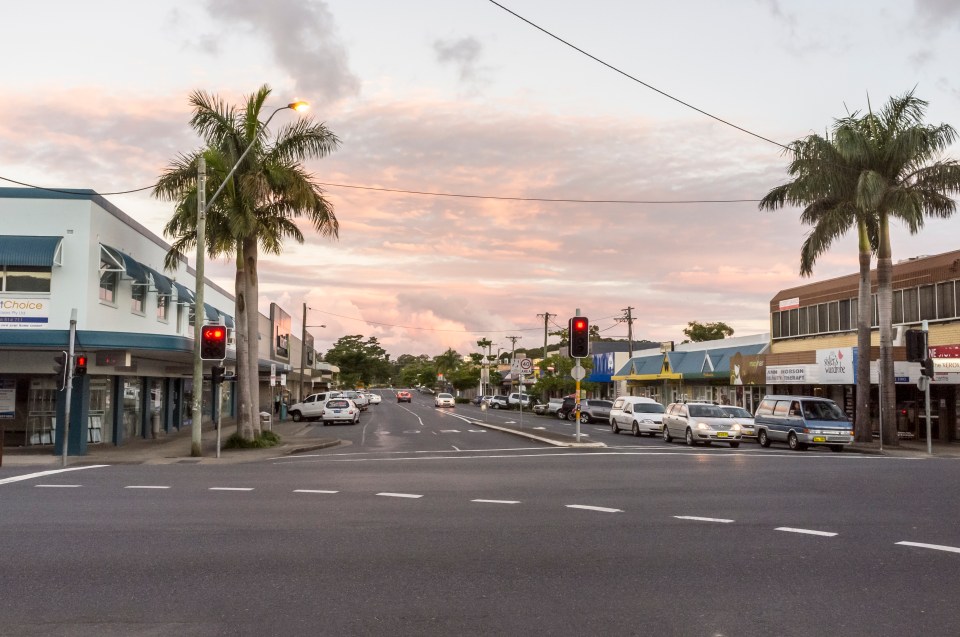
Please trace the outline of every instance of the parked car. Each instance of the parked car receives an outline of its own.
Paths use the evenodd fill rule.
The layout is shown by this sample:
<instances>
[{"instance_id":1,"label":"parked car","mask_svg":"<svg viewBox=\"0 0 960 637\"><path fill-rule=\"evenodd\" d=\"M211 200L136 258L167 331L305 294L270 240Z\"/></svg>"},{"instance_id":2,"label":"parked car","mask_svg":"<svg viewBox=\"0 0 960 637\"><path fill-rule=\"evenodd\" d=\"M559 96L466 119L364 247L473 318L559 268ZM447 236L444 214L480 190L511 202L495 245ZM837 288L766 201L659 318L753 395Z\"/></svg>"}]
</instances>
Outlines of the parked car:
<instances>
[{"instance_id":1,"label":"parked car","mask_svg":"<svg viewBox=\"0 0 960 637\"><path fill-rule=\"evenodd\" d=\"M493 409L505 409L509 408L508 397L504 395L495 395L490 398L489 403L489 407Z\"/></svg>"},{"instance_id":2,"label":"parked car","mask_svg":"<svg viewBox=\"0 0 960 637\"><path fill-rule=\"evenodd\" d=\"M364 393L368 400L371 405L376 404L380 404L383 398L377 393L370 392L368 393Z\"/></svg>"},{"instance_id":3,"label":"parked car","mask_svg":"<svg viewBox=\"0 0 960 637\"><path fill-rule=\"evenodd\" d=\"M532 407L534 399L531 395L525 393L515 392L508 395L508 405L511 407L517 407L522 403L524 407Z\"/></svg>"},{"instance_id":4,"label":"parked car","mask_svg":"<svg viewBox=\"0 0 960 637\"><path fill-rule=\"evenodd\" d=\"M739 406L727 405L720 405L720 409L739 424L741 428L741 435L743 439L751 439L756 440L756 430L753 416L745 409Z\"/></svg>"},{"instance_id":5,"label":"parked car","mask_svg":"<svg viewBox=\"0 0 960 637\"><path fill-rule=\"evenodd\" d=\"M622 430L630 431L634 436L639 436L645 433L652 436L661 434L663 427L663 417L665 409L660 403L653 399L647 397L631 396L620 396L613 402L608 420L613 433L618 433Z\"/></svg>"},{"instance_id":6,"label":"parked car","mask_svg":"<svg viewBox=\"0 0 960 637\"><path fill-rule=\"evenodd\" d=\"M478 406L488 402L491 397L490 395L479 395L472 399L472 402Z\"/></svg>"},{"instance_id":7,"label":"parked car","mask_svg":"<svg viewBox=\"0 0 960 637\"><path fill-rule=\"evenodd\" d=\"M365 411L369 407L370 401L363 393L352 390L349 390L342 392L341 396L350 399L360 410Z\"/></svg>"},{"instance_id":8,"label":"parked car","mask_svg":"<svg viewBox=\"0 0 960 637\"><path fill-rule=\"evenodd\" d=\"M297 422L319 418L325 403L328 399L342 396L340 391L332 391L330 392L316 393L308 396L302 401L294 404L290 406L288 412L292 420Z\"/></svg>"},{"instance_id":9,"label":"parked car","mask_svg":"<svg viewBox=\"0 0 960 637\"><path fill-rule=\"evenodd\" d=\"M551 405L551 402L544 403L537 400L532 409L535 414L542 415L546 415L548 409ZM561 401L556 404L557 408L562 400L563 399L550 399L551 401L555 400Z\"/></svg>"},{"instance_id":10,"label":"parked car","mask_svg":"<svg viewBox=\"0 0 960 637\"><path fill-rule=\"evenodd\" d=\"M605 423L609 422L610 412L611 412L612 402L607 400L588 399L581 401L580 420L581 423L591 423L595 421L600 421ZM569 420L575 417L572 412L568 417Z\"/></svg>"},{"instance_id":11,"label":"parked car","mask_svg":"<svg viewBox=\"0 0 960 637\"><path fill-rule=\"evenodd\" d=\"M401 390L396 393L397 402L399 403L403 402L412 403L412 395L409 391Z\"/></svg>"},{"instance_id":12,"label":"parked car","mask_svg":"<svg viewBox=\"0 0 960 637\"><path fill-rule=\"evenodd\" d=\"M455 407L455 399L453 395L448 393L438 393L435 398L435 407L448 407L452 408Z\"/></svg>"},{"instance_id":13,"label":"parked car","mask_svg":"<svg viewBox=\"0 0 960 637\"><path fill-rule=\"evenodd\" d=\"M564 397L560 406L555 413L558 419L564 420L567 419L569 415L576 407L576 399L573 395Z\"/></svg>"},{"instance_id":14,"label":"parked car","mask_svg":"<svg viewBox=\"0 0 960 637\"><path fill-rule=\"evenodd\" d=\"M670 442L675 438L683 438L688 446L694 446L702 442L708 445L713 442L726 442L733 448L739 447L741 438L741 427L724 413L717 404L700 402L673 403L667 409L663 419L662 435L665 442Z\"/></svg>"},{"instance_id":15,"label":"parked car","mask_svg":"<svg viewBox=\"0 0 960 637\"><path fill-rule=\"evenodd\" d=\"M554 415L560 408L563 403L564 398L550 398L545 406L544 414L549 416Z\"/></svg>"},{"instance_id":16,"label":"parked car","mask_svg":"<svg viewBox=\"0 0 960 637\"><path fill-rule=\"evenodd\" d=\"M332 398L324 402L320 416L323 425L339 422L346 422L352 424L358 424L360 417L360 410L351 399L343 398Z\"/></svg>"},{"instance_id":17,"label":"parked car","mask_svg":"<svg viewBox=\"0 0 960 637\"><path fill-rule=\"evenodd\" d=\"M772 441L784 441L793 450L805 450L812 445L824 445L836 452L842 452L843 447L853 442L853 425L840 407L830 399L805 396L777 395L764 396L758 407L754 418L759 444L764 447L769 447Z\"/></svg>"}]
</instances>

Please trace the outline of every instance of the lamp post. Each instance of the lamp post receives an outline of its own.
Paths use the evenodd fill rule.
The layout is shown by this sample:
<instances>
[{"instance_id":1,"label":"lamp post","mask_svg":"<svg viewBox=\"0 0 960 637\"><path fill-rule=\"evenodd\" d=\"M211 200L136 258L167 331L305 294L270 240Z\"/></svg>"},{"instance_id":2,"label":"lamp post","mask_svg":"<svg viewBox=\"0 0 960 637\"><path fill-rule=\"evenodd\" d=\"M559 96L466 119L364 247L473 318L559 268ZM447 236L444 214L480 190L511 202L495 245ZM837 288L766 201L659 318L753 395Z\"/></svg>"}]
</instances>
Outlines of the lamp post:
<instances>
[{"instance_id":1,"label":"lamp post","mask_svg":"<svg viewBox=\"0 0 960 637\"><path fill-rule=\"evenodd\" d=\"M303 402L304 396L304 382L306 355L306 343L307 327L315 327L326 328L325 324L310 326L307 325L307 311L309 309L305 302L303 305L302 322L301 353L300 378L299 395L299 400Z\"/></svg>"},{"instance_id":2,"label":"lamp post","mask_svg":"<svg viewBox=\"0 0 960 637\"><path fill-rule=\"evenodd\" d=\"M276 109L254 133L253 138L223 180L208 202L206 198L206 162L202 154L198 159L197 206L197 230L196 234L197 248L195 267L195 300L194 323L192 425L191 457L202 457L201 433L203 384L203 364L200 352L202 321L201 317L204 310L204 268L205 246L205 224L207 211L221 193L230 179L256 142L259 131L265 128L276 114L282 110L290 109L302 112L310 106L307 102L297 101Z\"/></svg>"}]
</instances>

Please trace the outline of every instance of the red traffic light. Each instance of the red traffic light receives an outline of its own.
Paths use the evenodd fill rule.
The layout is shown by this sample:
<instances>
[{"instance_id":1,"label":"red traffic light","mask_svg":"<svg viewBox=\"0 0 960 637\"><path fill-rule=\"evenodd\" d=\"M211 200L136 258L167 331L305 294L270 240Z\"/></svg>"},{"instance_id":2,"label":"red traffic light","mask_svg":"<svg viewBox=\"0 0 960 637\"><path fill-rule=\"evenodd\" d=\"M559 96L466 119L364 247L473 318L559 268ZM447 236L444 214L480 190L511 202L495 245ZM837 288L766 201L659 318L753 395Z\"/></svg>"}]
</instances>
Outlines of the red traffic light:
<instances>
[{"instance_id":1,"label":"red traffic light","mask_svg":"<svg viewBox=\"0 0 960 637\"><path fill-rule=\"evenodd\" d=\"M88 357L83 354L77 354L75 357L74 376L81 376L87 374L87 369Z\"/></svg>"},{"instance_id":2,"label":"red traffic light","mask_svg":"<svg viewBox=\"0 0 960 637\"><path fill-rule=\"evenodd\" d=\"M574 319L573 323L573 327L574 331L585 331L587 327L587 322L583 319Z\"/></svg>"},{"instance_id":3,"label":"red traffic light","mask_svg":"<svg viewBox=\"0 0 960 637\"><path fill-rule=\"evenodd\" d=\"M589 319L585 317L571 317L568 323L569 335L568 354L574 358L581 358L589 356Z\"/></svg>"},{"instance_id":4,"label":"red traffic light","mask_svg":"<svg viewBox=\"0 0 960 637\"><path fill-rule=\"evenodd\" d=\"M201 335L200 356L202 360L221 360L225 358L226 352L227 329L221 325L208 325L201 328Z\"/></svg>"}]
</instances>

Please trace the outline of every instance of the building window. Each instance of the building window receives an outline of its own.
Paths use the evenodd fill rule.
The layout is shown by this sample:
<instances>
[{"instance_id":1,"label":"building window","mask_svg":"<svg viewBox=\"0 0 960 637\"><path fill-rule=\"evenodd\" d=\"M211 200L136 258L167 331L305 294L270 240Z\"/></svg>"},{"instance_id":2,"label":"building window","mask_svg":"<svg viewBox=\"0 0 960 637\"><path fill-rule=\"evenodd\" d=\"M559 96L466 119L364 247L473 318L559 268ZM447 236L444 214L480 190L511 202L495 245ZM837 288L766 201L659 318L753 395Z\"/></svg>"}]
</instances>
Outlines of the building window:
<instances>
[{"instance_id":1,"label":"building window","mask_svg":"<svg viewBox=\"0 0 960 637\"><path fill-rule=\"evenodd\" d=\"M872 297L872 314L871 327L878 327L879 325L878 295L873 293Z\"/></svg>"},{"instance_id":2,"label":"building window","mask_svg":"<svg viewBox=\"0 0 960 637\"><path fill-rule=\"evenodd\" d=\"M142 314L144 313L144 309L146 296L146 285L134 283L131 290L131 311L135 313Z\"/></svg>"},{"instance_id":3,"label":"building window","mask_svg":"<svg viewBox=\"0 0 960 637\"><path fill-rule=\"evenodd\" d=\"M827 304L817 304L818 322L818 332L822 333L829 331L828 307Z\"/></svg>"},{"instance_id":4,"label":"building window","mask_svg":"<svg viewBox=\"0 0 960 637\"><path fill-rule=\"evenodd\" d=\"M778 311L773 313L771 324L772 334L772 338L776 339L781 337L780 318L781 312Z\"/></svg>"},{"instance_id":5,"label":"building window","mask_svg":"<svg viewBox=\"0 0 960 637\"><path fill-rule=\"evenodd\" d=\"M792 336L799 336L799 309L793 309L789 311L789 320L790 328L789 335Z\"/></svg>"},{"instance_id":6,"label":"building window","mask_svg":"<svg viewBox=\"0 0 960 637\"><path fill-rule=\"evenodd\" d=\"M941 283L937 285L937 318L944 319L953 318L957 316L955 302L955 282L951 281L946 283Z\"/></svg>"},{"instance_id":7,"label":"building window","mask_svg":"<svg viewBox=\"0 0 960 637\"><path fill-rule=\"evenodd\" d=\"M893 295L892 324L901 324L904 322L903 317L903 290L894 290Z\"/></svg>"},{"instance_id":8,"label":"building window","mask_svg":"<svg viewBox=\"0 0 960 637\"><path fill-rule=\"evenodd\" d=\"M919 311L918 292L917 288L908 288L903 290L903 323L914 323L919 321Z\"/></svg>"},{"instance_id":9,"label":"building window","mask_svg":"<svg viewBox=\"0 0 960 637\"><path fill-rule=\"evenodd\" d=\"M157 295L157 307L156 316L158 320L166 322L168 319L168 311L170 299L169 295Z\"/></svg>"},{"instance_id":10,"label":"building window","mask_svg":"<svg viewBox=\"0 0 960 637\"><path fill-rule=\"evenodd\" d=\"M839 314L839 327L840 331L847 331L851 330L851 300L847 299L838 302Z\"/></svg>"},{"instance_id":11,"label":"building window","mask_svg":"<svg viewBox=\"0 0 960 637\"><path fill-rule=\"evenodd\" d=\"M829 332L836 332L840 330L839 321L839 302L830 302L828 305Z\"/></svg>"},{"instance_id":12,"label":"building window","mask_svg":"<svg viewBox=\"0 0 960 637\"><path fill-rule=\"evenodd\" d=\"M803 307L799 309L799 330L798 335L802 336L810 334L808 319L808 315L809 307Z\"/></svg>"},{"instance_id":13,"label":"building window","mask_svg":"<svg viewBox=\"0 0 960 637\"><path fill-rule=\"evenodd\" d=\"M178 302L177 305L176 330L178 334L182 332L183 321L183 317L184 305Z\"/></svg>"},{"instance_id":14,"label":"building window","mask_svg":"<svg viewBox=\"0 0 960 637\"><path fill-rule=\"evenodd\" d=\"M100 275L99 298L102 301L113 304L116 303L116 297L119 279L119 273L115 271L102 271Z\"/></svg>"},{"instance_id":15,"label":"building window","mask_svg":"<svg viewBox=\"0 0 960 637\"><path fill-rule=\"evenodd\" d=\"M934 285L924 285L919 288L919 298L920 320L933 320L937 318L936 299L936 289Z\"/></svg>"},{"instance_id":16,"label":"building window","mask_svg":"<svg viewBox=\"0 0 960 637\"><path fill-rule=\"evenodd\" d=\"M51 280L51 268L39 266L3 266L2 271L2 292L50 292Z\"/></svg>"},{"instance_id":17,"label":"building window","mask_svg":"<svg viewBox=\"0 0 960 637\"><path fill-rule=\"evenodd\" d=\"M188 324L191 329L195 326L196 312L196 305L190 305L189 307L188 320Z\"/></svg>"}]
</instances>

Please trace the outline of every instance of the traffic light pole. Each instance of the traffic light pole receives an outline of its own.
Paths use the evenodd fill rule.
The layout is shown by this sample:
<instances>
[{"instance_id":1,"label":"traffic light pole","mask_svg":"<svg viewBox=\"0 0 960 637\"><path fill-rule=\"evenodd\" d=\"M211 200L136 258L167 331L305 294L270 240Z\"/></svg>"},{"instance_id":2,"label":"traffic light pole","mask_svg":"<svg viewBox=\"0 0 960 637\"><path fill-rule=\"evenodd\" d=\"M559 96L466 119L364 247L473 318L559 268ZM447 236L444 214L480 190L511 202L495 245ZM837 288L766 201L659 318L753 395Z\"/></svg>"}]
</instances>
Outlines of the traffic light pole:
<instances>
[{"instance_id":1,"label":"traffic light pole","mask_svg":"<svg viewBox=\"0 0 960 637\"><path fill-rule=\"evenodd\" d=\"M927 446L928 454L932 456L931 421L930 392L930 385L933 379L932 374L924 385L926 428ZM921 329L927 337L925 340L927 347L924 353L924 360L929 359L929 351L928 328L928 320L923 320Z\"/></svg>"},{"instance_id":2,"label":"traffic light pole","mask_svg":"<svg viewBox=\"0 0 960 637\"><path fill-rule=\"evenodd\" d=\"M202 457L202 426L203 372L203 361L200 353L204 312L204 284L206 197L206 159L201 155L198 159L197 204L197 227L196 238L197 252L195 264L195 299L194 324L192 425L191 457Z\"/></svg>"},{"instance_id":3,"label":"traffic light pole","mask_svg":"<svg viewBox=\"0 0 960 637\"><path fill-rule=\"evenodd\" d=\"M77 308L71 309L71 316L69 326L69 349L67 358L65 362L65 376L66 376L64 421L63 432L63 438L61 442L62 450L62 454L61 463L62 467L66 467L68 454L72 395L72 389L74 373L74 361L77 315Z\"/></svg>"}]
</instances>

